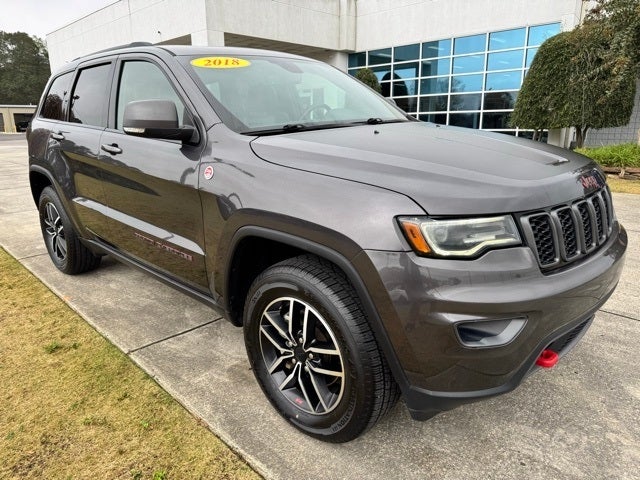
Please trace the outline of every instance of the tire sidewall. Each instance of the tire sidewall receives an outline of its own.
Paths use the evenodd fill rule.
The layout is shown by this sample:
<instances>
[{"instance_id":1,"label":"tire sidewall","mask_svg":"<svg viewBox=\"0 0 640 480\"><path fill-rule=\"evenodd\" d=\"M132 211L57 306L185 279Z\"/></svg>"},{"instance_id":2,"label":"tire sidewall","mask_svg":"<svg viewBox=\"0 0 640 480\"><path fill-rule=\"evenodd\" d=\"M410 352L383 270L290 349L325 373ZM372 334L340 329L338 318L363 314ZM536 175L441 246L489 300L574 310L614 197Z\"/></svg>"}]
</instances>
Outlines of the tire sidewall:
<instances>
[{"instance_id":1,"label":"tire sidewall","mask_svg":"<svg viewBox=\"0 0 640 480\"><path fill-rule=\"evenodd\" d=\"M331 302L326 293L304 279L294 275L274 272L257 280L250 290L245 310L245 343L252 368L259 384L271 402L281 414L299 428L307 433L320 438L331 436L338 438L341 431L350 428L352 423L358 420L358 413L364 406L363 400L366 394L363 387L364 366L354 353L358 351L358 346L349 329L349 317L341 312L339 307ZM294 406L279 390L267 370L260 347L259 330L261 316L266 307L274 300L282 297L293 297L311 305L325 320L335 336L341 355L345 374L343 396L338 406L329 413L322 415L309 414Z\"/></svg>"},{"instance_id":2,"label":"tire sidewall","mask_svg":"<svg viewBox=\"0 0 640 480\"><path fill-rule=\"evenodd\" d=\"M38 205L41 230L49 256L56 267L61 271L66 273L69 269L70 248L72 248L70 234L72 234L71 224L61 203L56 193L51 187L47 187L43 191L40 197ZM46 232L46 225L44 220L46 216L46 206L50 203L54 205L60 216L64 231L65 239L67 243L67 253L62 261L53 250L52 243Z\"/></svg>"}]
</instances>

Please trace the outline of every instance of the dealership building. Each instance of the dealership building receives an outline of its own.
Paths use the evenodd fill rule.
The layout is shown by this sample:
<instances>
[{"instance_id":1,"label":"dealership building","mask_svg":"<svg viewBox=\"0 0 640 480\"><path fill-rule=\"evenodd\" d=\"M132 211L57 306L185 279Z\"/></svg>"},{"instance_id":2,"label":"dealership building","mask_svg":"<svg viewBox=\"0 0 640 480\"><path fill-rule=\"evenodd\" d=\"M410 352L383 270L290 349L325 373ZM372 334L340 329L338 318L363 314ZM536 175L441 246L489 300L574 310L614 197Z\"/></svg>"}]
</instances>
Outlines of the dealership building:
<instances>
[{"instance_id":1,"label":"dealership building","mask_svg":"<svg viewBox=\"0 0 640 480\"><path fill-rule=\"evenodd\" d=\"M383 94L394 99L404 110L422 120L530 137L532 132L510 127L508 120L523 80L541 43L552 35L572 29L582 21L586 6L581 0L405 0L121 0L46 35L52 69L79 56L98 50L138 41L167 44L253 47L295 53L327 62L354 75L362 67L372 68L381 83ZM640 122L640 102L637 98L631 121L626 127L591 131L586 142L592 145L636 141ZM550 143L568 146L572 138L570 129L549 132Z\"/></svg>"}]
</instances>

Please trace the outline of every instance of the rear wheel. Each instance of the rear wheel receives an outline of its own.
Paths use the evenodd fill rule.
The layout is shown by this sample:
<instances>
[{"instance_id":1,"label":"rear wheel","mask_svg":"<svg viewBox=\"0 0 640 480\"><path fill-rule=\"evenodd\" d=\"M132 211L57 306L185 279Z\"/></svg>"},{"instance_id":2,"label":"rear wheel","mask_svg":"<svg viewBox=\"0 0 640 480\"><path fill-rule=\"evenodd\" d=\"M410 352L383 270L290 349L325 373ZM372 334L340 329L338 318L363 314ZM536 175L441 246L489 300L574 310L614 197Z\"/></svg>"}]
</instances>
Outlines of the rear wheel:
<instances>
[{"instance_id":1,"label":"rear wheel","mask_svg":"<svg viewBox=\"0 0 640 480\"><path fill-rule=\"evenodd\" d=\"M50 257L57 268L65 274L79 274L97 268L100 263L101 257L94 254L82 244L77 236L57 194L52 187L46 187L42 192L39 202L39 212L41 228L44 241Z\"/></svg>"},{"instance_id":2,"label":"rear wheel","mask_svg":"<svg viewBox=\"0 0 640 480\"><path fill-rule=\"evenodd\" d=\"M345 442L353 439L372 426L398 400L398 390L364 315L357 295L341 271L331 264L312 256L301 256L270 267L255 280L249 292L245 310L245 342L254 373L264 392L279 413L301 430L314 437L333 442Z\"/></svg>"}]
</instances>

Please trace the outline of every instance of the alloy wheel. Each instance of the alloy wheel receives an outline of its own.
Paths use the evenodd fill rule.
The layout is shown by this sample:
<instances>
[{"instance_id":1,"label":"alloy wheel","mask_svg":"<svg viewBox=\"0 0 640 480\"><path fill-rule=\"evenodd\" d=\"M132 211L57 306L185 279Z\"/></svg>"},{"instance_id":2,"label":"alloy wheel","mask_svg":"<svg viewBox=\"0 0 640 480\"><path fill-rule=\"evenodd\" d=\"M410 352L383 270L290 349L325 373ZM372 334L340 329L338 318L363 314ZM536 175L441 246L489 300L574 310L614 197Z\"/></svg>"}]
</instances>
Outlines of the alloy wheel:
<instances>
[{"instance_id":1,"label":"alloy wheel","mask_svg":"<svg viewBox=\"0 0 640 480\"><path fill-rule=\"evenodd\" d=\"M300 410L313 415L325 415L337 407L344 393L345 381L344 362L334 334L326 320L308 303L292 297L282 297L273 301L266 307L261 316L259 337L262 356L268 373L283 396Z\"/></svg>"},{"instance_id":2,"label":"alloy wheel","mask_svg":"<svg viewBox=\"0 0 640 480\"><path fill-rule=\"evenodd\" d=\"M67 242L61 217L53 202L46 203L43 220L45 225L45 231L48 236L47 239L51 248L50 251L61 261L65 260L67 253Z\"/></svg>"}]
</instances>

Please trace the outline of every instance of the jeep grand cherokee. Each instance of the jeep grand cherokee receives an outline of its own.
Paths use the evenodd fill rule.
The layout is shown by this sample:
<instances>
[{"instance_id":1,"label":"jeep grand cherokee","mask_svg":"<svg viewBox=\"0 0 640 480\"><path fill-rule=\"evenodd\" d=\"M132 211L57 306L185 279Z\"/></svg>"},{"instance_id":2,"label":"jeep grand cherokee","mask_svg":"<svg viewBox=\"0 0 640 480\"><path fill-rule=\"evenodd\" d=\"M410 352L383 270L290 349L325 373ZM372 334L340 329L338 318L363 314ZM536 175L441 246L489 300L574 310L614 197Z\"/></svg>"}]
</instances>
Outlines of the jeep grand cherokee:
<instances>
[{"instance_id":1,"label":"jeep grand cherokee","mask_svg":"<svg viewBox=\"0 0 640 480\"><path fill-rule=\"evenodd\" d=\"M614 213L611 195L598 165L574 152L503 135L418 122L353 78L325 64L298 56L249 49L133 45L101 52L68 63L51 77L28 133L31 190L39 210L43 237L54 265L65 274L76 274L96 268L105 253L135 266L210 305L244 331L247 353L258 383L279 413L308 435L334 442L349 441L370 427L402 396L413 418L423 420L457 405L513 390L530 371L553 364L575 344L615 288L622 268L627 238Z\"/></svg>"}]
</instances>

